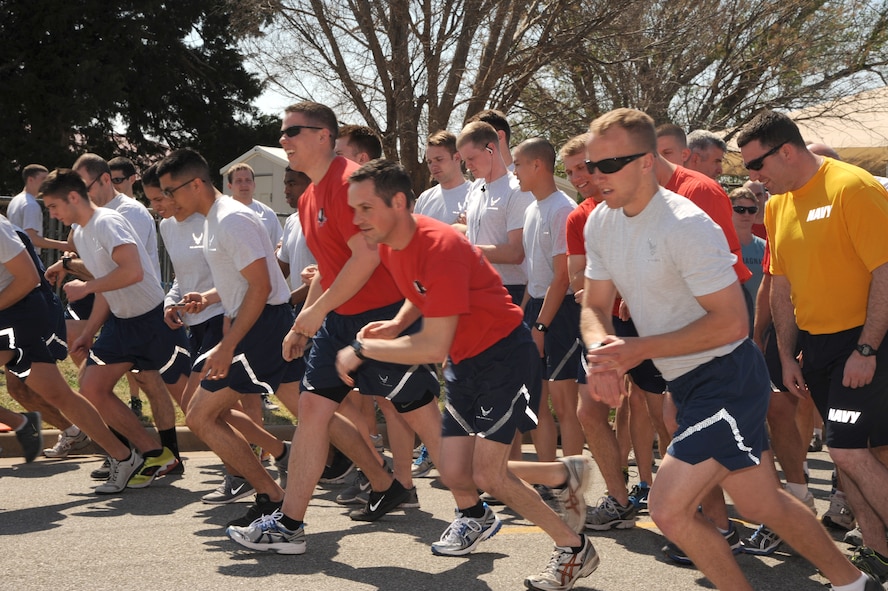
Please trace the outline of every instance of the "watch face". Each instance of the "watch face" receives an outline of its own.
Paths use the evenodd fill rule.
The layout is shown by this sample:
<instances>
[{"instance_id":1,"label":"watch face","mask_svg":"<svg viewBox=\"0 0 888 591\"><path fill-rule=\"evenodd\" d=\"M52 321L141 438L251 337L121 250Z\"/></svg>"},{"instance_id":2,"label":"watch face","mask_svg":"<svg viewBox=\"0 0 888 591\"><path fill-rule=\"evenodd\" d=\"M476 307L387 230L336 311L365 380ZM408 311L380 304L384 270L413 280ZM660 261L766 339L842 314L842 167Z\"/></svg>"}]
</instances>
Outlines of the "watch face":
<instances>
[{"instance_id":1,"label":"watch face","mask_svg":"<svg viewBox=\"0 0 888 591\"><path fill-rule=\"evenodd\" d=\"M876 354L876 351L869 345L865 344L857 345L857 350L861 355L866 356L872 356Z\"/></svg>"}]
</instances>

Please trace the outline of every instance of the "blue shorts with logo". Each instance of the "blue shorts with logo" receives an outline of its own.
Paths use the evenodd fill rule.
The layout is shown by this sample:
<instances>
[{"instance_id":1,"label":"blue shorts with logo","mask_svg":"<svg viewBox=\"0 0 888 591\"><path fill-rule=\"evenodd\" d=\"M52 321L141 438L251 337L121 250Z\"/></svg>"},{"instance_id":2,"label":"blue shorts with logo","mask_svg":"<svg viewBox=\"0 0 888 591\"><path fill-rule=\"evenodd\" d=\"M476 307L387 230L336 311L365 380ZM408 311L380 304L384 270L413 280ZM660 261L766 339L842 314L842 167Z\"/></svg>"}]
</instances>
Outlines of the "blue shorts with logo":
<instances>
[{"instance_id":1,"label":"blue shorts with logo","mask_svg":"<svg viewBox=\"0 0 888 591\"><path fill-rule=\"evenodd\" d=\"M580 338L579 324L580 320L580 306L575 300L574 295L568 295L563 300L554 317L551 321L544 336L544 375L548 381L576 380L575 369L584 350ZM543 298L530 298L526 305L524 315L525 323L529 326L535 324L543 304Z\"/></svg>"},{"instance_id":2,"label":"blue shorts with logo","mask_svg":"<svg viewBox=\"0 0 888 591\"><path fill-rule=\"evenodd\" d=\"M712 360L668 382L668 388L676 405L678 428L668 449L669 454L686 463L695 464L713 458L732 472L760 464L762 453L770 448L765 421L771 393L770 383L763 355L748 337L730 353Z\"/></svg>"},{"instance_id":3,"label":"blue shorts with logo","mask_svg":"<svg viewBox=\"0 0 888 591\"><path fill-rule=\"evenodd\" d=\"M448 363L444 369L446 402L442 422L442 433L444 437L463 436L477 436L510 445L516 431L525 432L536 428L538 421L537 411L542 389L538 351L526 324L522 323L509 335L474 357L462 360L459 364Z\"/></svg>"},{"instance_id":4,"label":"blue shorts with logo","mask_svg":"<svg viewBox=\"0 0 888 591\"><path fill-rule=\"evenodd\" d=\"M361 329L370 322L393 319L402 306L402 301L388 306L353 315L343 315L332 311L327 315L321 328L315 336L306 363L305 375L302 381L302 389L341 403L352 388L340 381L335 365L337 353L352 343ZM355 386L362 394L388 398L400 412L414 408L416 403L423 400L434 400L441 388L432 364L405 365L366 359L354 374ZM402 334L413 334L421 329L421 318L408 327Z\"/></svg>"},{"instance_id":5,"label":"blue shorts with logo","mask_svg":"<svg viewBox=\"0 0 888 591\"><path fill-rule=\"evenodd\" d=\"M649 359L643 361L637 366L628 371L634 383L644 391L656 394L663 394L666 389L666 383L659 371L651 360ZM614 315L613 322L616 337L639 337L638 333L633 321L631 319L624 321Z\"/></svg>"},{"instance_id":6,"label":"blue shorts with logo","mask_svg":"<svg viewBox=\"0 0 888 591\"><path fill-rule=\"evenodd\" d=\"M30 373L32 363L55 363L56 359L47 346L46 335L51 332L53 321L45 298L38 287L16 303L0 312L0 351L13 351L13 357L6 365L7 369L22 380L26 380Z\"/></svg>"}]
</instances>

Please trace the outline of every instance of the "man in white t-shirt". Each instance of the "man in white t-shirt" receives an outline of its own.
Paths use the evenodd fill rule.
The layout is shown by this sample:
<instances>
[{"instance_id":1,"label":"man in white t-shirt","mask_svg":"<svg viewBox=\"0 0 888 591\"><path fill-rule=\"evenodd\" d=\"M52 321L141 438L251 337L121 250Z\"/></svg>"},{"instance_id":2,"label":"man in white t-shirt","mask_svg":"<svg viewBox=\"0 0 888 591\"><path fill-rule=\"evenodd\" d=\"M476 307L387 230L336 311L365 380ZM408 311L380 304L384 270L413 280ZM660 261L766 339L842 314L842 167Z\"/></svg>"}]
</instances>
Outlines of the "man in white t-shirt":
<instances>
[{"instance_id":1,"label":"man in white t-shirt","mask_svg":"<svg viewBox=\"0 0 888 591\"><path fill-rule=\"evenodd\" d=\"M39 164L29 164L22 169L22 175L24 186L22 191L11 199L7 208L7 217L13 225L25 231L38 254L41 248L52 248L63 250L66 246L66 242L44 238L43 233L43 211L35 196L39 191L39 187L48 174L47 168Z\"/></svg>"},{"instance_id":2,"label":"man in white t-shirt","mask_svg":"<svg viewBox=\"0 0 888 591\"><path fill-rule=\"evenodd\" d=\"M271 241L273 245L279 244L282 236L282 226L275 211L267 205L254 199L256 187L255 180L255 172L249 164L241 162L234 165L226 172L228 187L233 198L246 206L256 213L269 235Z\"/></svg>"},{"instance_id":3,"label":"man in white t-shirt","mask_svg":"<svg viewBox=\"0 0 888 591\"><path fill-rule=\"evenodd\" d=\"M414 206L414 213L428 216L449 224L454 224L465 209L466 196L471 185L465 178L462 171L462 159L456 148L456 136L449 131L439 130L429 136L427 141L426 162L431 175L438 184L420 194Z\"/></svg>"}]
</instances>

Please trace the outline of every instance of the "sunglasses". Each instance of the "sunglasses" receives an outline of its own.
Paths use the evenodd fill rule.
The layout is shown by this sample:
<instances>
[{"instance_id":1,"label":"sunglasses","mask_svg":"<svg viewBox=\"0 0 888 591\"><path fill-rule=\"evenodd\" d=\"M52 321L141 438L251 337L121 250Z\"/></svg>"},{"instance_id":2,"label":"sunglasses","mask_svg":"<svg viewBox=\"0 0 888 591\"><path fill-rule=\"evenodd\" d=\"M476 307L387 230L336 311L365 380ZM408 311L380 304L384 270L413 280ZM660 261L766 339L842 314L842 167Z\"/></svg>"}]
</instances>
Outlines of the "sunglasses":
<instances>
[{"instance_id":1,"label":"sunglasses","mask_svg":"<svg viewBox=\"0 0 888 591\"><path fill-rule=\"evenodd\" d=\"M633 161L647 154L647 152L620 157L609 158L598 161L585 160L586 168L589 174L594 174L597 168L602 174L612 174L617 172Z\"/></svg>"},{"instance_id":2,"label":"sunglasses","mask_svg":"<svg viewBox=\"0 0 888 591\"><path fill-rule=\"evenodd\" d=\"M764 164L764 160L768 157L776 153L781 147L787 143L787 140L777 145L761 156L749 162L744 164L745 168L749 170L756 171L761 170Z\"/></svg>"},{"instance_id":3,"label":"sunglasses","mask_svg":"<svg viewBox=\"0 0 888 591\"><path fill-rule=\"evenodd\" d=\"M111 177L110 179L112 184L118 185L126 181L127 177L123 176L125 177Z\"/></svg>"},{"instance_id":4,"label":"sunglasses","mask_svg":"<svg viewBox=\"0 0 888 591\"><path fill-rule=\"evenodd\" d=\"M759 209L758 206L733 206L733 211L739 214L751 214L753 215L757 213Z\"/></svg>"},{"instance_id":5,"label":"sunglasses","mask_svg":"<svg viewBox=\"0 0 888 591\"><path fill-rule=\"evenodd\" d=\"M300 134L303 129L312 129L317 130L324 129L323 127L300 125L295 125L287 127L281 130L281 134L290 137L294 137Z\"/></svg>"}]
</instances>

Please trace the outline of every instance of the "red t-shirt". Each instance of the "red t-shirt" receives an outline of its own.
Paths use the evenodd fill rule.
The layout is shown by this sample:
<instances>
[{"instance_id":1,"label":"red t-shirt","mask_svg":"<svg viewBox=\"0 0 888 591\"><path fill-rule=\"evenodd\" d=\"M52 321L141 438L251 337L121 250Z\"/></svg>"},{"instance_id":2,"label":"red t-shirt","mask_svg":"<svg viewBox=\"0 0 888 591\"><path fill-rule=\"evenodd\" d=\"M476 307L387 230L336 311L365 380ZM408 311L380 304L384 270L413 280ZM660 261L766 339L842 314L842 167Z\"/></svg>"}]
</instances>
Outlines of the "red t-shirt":
<instances>
[{"instance_id":1,"label":"red t-shirt","mask_svg":"<svg viewBox=\"0 0 888 591\"><path fill-rule=\"evenodd\" d=\"M591 212L598 204L594 199L590 197L581 202L568 216L566 226L567 252L568 256L573 255L586 255L584 235L584 229L587 219Z\"/></svg>"},{"instance_id":2,"label":"red t-shirt","mask_svg":"<svg viewBox=\"0 0 888 591\"><path fill-rule=\"evenodd\" d=\"M665 188L689 199L709 215L712 220L720 226L726 237L731 253L737 257L734 267L738 280L742 283L748 280L752 274L743 262L742 248L733 225L731 202L723 188L715 181L702 173L678 166Z\"/></svg>"},{"instance_id":3,"label":"red t-shirt","mask_svg":"<svg viewBox=\"0 0 888 591\"><path fill-rule=\"evenodd\" d=\"M414 216L417 225L415 233L404 250L394 250L383 243L378 246L382 263L390 271L401 294L429 318L459 316L456 332L450 348L450 357L455 364L479 354L511 333L523 320L522 310L513 303L498 274L475 246L471 245L466 237L448 225L426 216Z\"/></svg>"},{"instance_id":4,"label":"red t-shirt","mask_svg":"<svg viewBox=\"0 0 888 591\"><path fill-rule=\"evenodd\" d=\"M316 259L323 289L328 289L352 255L347 241L361 230L352 223L354 213L347 203L348 179L352 172L358 168L357 164L342 157L335 157L320 183L309 185L298 201L299 218L308 247ZM334 310L344 315L352 315L390 305L403 299L396 287L388 270L379 265L363 287L350 299Z\"/></svg>"}]
</instances>

